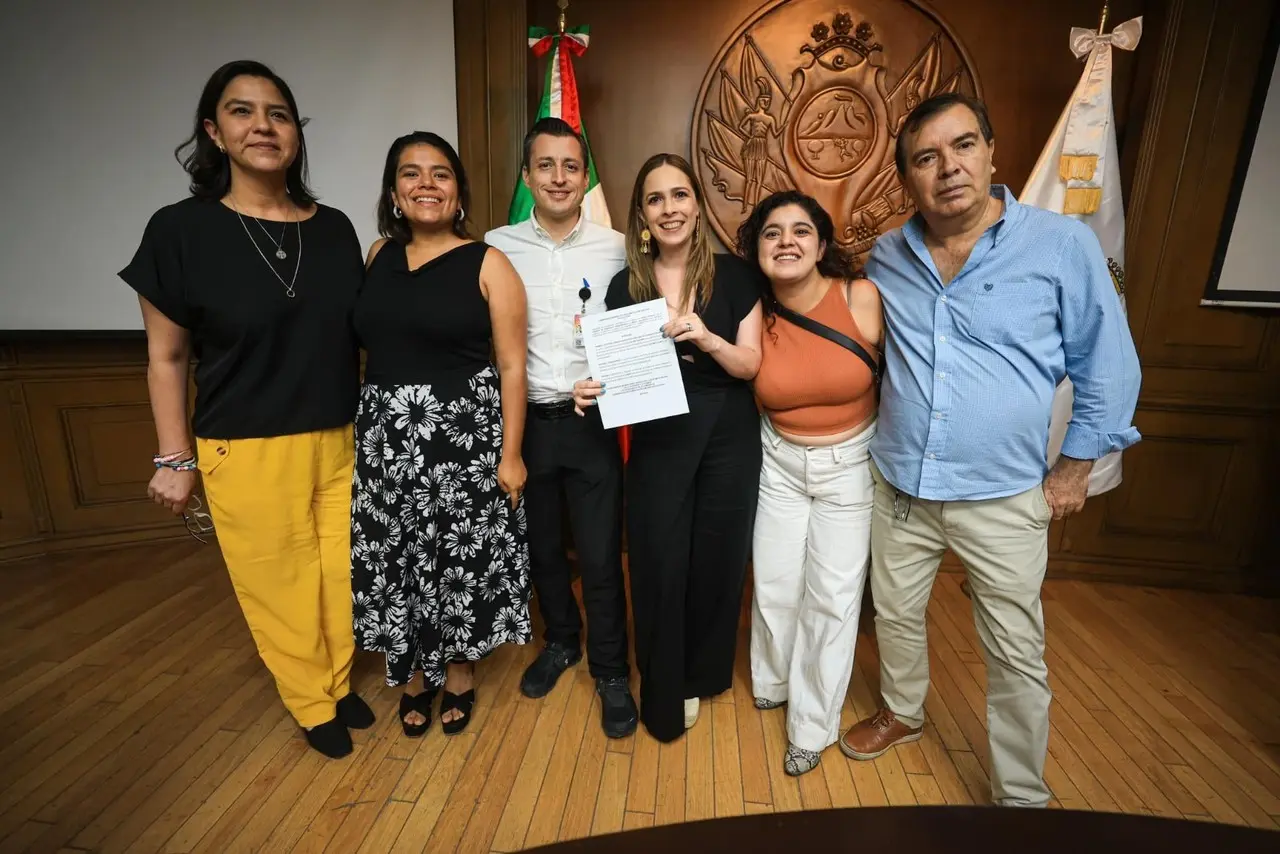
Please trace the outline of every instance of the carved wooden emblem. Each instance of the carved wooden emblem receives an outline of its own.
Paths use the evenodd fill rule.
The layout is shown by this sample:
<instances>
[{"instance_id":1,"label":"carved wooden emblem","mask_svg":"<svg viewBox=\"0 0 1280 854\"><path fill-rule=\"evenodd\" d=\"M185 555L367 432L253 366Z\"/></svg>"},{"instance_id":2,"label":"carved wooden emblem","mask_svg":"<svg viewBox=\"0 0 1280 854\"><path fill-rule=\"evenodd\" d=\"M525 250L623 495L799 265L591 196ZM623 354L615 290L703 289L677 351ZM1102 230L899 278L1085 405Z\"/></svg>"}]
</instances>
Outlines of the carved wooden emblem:
<instances>
[{"instance_id":1,"label":"carved wooden emblem","mask_svg":"<svg viewBox=\"0 0 1280 854\"><path fill-rule=\"evenodd\" d=\"M733 247L739 225L758 201L775 191L795 188L816 198L834 218L837 240L861 256L868 252L879 234L905 221L913 206L898 180L894 162L894 143L906 114L927 96L951 90L981 95L972 64L956 37L936 13L910 0L859 0L843 3L826 0L771 0L741 27L720 52L701 85L692 132L693 160L708 191L711 223L726 246Z\"/></svg>"}]
</instances>

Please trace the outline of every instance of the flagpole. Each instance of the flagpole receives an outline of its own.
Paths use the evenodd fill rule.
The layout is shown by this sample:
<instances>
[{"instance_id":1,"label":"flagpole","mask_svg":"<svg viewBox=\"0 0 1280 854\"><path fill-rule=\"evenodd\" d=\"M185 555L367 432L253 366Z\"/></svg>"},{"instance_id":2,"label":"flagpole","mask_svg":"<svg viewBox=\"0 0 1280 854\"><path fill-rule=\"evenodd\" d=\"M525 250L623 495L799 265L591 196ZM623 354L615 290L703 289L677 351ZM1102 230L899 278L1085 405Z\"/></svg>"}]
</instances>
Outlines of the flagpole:
<instances>
[{"instance_id":1,"label":"flagpole","mask_svg":"<svg viewBox=\"0 0 1280 854\"><path fill-rule=\"evenodd\" d=\"M561 35L564 35L566 28L566 11L568 7L568 0L558 0L557 5L560 11L558 21L559 31Z\"/></svg>"},{"instance_id":2,"label":"flagpole","mask_svg":"<svg viewBox=\"0 0 1280 854\"><path fill-rule=\"evenodd\" d=\"M1099 36L1105 34L1105 27L1107 22L1109 7L1109 2L1104 1L1098 32ZM562 8L567 4L567 0L562 0Z\"/></svg>"}]
</instances>

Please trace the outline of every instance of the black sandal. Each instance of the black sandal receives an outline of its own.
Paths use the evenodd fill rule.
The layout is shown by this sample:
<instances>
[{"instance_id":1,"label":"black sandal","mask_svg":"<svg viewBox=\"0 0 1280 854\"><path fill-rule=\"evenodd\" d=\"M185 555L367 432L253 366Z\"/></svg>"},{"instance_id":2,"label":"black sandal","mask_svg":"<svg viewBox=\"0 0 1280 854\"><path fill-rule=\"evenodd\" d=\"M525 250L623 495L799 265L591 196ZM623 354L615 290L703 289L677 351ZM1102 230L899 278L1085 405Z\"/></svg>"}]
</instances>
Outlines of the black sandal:
<instances>
[{"instance_id":1,"label":"black sandal","mask_svg":"<svg viewBox=\"0 0 1280 854\"><path fill-rule=\"evenodd\" d=\"M460 695L444 690L440 711L443 732L447 735L454 735L464 730L470 722L475 699L475 692L474 687ZM455 710L462 713L462 717L449 721L442 720L448 710Z\"/></svg>"},{"instance_id":2,"label":"black sandal","mask_svg":"<svg viewBox=\"0 0 1280 854\"><path fill-rule=\"evenodd\" d=\"M435 691L426 691L415 696L405 694L401 695L399 706L399 714L404 734L410 738L416 738L422 736L429 728L432 720L431 709L435 694ZM405 719L412 712L416 712L422 715L425 719L421 724L410 724Z\"/></svg>"}]
</instances>

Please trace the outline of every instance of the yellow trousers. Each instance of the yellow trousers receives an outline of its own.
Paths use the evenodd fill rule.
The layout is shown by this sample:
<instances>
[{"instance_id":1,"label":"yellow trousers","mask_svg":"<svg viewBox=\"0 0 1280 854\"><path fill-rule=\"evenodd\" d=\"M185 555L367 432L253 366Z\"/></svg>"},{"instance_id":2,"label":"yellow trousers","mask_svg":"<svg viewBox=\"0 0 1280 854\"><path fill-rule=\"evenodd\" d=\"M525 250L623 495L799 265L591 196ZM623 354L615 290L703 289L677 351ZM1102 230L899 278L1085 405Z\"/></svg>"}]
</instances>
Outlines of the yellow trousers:
<instances>
[{"instance_id":1,"label":"yellow trousers","mask_svg":"<svg viewBox=\"0 0 1280 854\"><path fill-rule=\"evenodd\" d=\"M273 438L224 440L196 439L198 462L219 545L237 597L262 660L275 679L281 699L301 727L310 728L335 718L335 703L350 691L349 677L354 654L350 543L351 488L354 453L352 426Z\"/></svg>"}]
</instances>

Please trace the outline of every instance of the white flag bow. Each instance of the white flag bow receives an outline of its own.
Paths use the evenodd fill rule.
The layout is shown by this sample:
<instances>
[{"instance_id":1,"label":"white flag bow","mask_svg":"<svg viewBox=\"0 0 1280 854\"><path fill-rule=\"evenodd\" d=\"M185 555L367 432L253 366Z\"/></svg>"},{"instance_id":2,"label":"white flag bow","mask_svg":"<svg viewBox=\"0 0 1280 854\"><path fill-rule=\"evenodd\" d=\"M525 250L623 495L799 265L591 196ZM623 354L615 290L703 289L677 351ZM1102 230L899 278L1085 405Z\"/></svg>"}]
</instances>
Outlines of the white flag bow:
<instances>
[{"instance_id":1,"label":"white flag bow","mask_svg":"<svg viewBox=\"0 0 1280 854\"><path fill-rule=\"evenodd\" d=\"M1094 30L1077 27L1073 27L1070 34L1070 48L1078 59L1086 56L1098 42L1109 43L1115 47L1128 51L1134 50L1140 40L1142 29L1142 18L1138 17L1125 22L1114 28L1110 34L1101 34Z\"/></svg>"}]
</instances>

